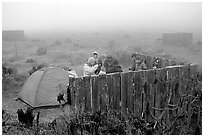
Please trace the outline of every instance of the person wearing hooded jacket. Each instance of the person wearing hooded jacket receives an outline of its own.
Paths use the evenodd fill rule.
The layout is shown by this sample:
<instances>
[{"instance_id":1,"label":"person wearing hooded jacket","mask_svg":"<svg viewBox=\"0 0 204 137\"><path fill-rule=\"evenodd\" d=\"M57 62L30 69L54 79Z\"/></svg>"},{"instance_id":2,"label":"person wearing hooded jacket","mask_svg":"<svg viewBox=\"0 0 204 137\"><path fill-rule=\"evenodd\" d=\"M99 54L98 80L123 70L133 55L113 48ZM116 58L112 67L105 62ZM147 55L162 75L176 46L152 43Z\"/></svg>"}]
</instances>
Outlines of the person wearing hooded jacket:
<instances>
[{"instance_id":1,"label":"person wearing hooded jacket","mask_svg":"<svg viewBox=\"0 0 204 137\"><path fill-rule=\"evenodd\" d=\"M95 72L96 75L100 74L101 69L102 65L102 60L98 58L98 52L94 51L93 53L93 57L95 60L95 64L93 65L98 64L98 67Z\"/></svg>"},{"instance_id":2,"label":"person wearing hooded jacket","mask_svg":"<svg viewBox=\"0 0 204 137\"><path fill-rule=\"evenodd\" d=\"M92 57L91 56L88 60L88 62L84 64L84 76L88 76L95 75L95 71L97 70L98 66L98 64L95 64L95 59Z\"/></svg>"}]
</instances>

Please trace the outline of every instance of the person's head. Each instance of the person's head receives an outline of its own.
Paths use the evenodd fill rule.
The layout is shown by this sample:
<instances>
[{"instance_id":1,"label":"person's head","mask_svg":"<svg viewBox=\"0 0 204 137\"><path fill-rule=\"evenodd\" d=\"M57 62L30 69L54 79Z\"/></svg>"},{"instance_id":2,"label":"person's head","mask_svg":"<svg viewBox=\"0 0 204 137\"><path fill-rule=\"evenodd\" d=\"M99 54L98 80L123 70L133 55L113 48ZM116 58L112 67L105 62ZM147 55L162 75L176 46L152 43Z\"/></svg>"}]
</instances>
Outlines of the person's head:
<instances>
[{"instance_id":1,"label":"person's head","mask_svg":"<svg viewBox=\"0 0 204 137\"><path fill-rule=\"evenodd\" d=\"M140 55L135 53L132 54L132 59L135 60L140 60Z\"/></svg>"},{"instance_id":2,"label":"person's head","mask_svg":"<svg viewBox=\"0 0 204 137\"><path fill-rule=\"evenodd\" d=\"M110 54L109 56L108 54L107 59L109 59L109 60L113 58Z\"/></svg>"},{"instance_id":3,"label":"person's head","mask_svg":"<svg viewBox=\"0 0 204 137\"><path fill-rule=\"evenodd\" d=\"M113 64L114 66L118 66L118 60L114 59Z\"/></svg>"},{"instance_id":4,"label":"person's head","mask_svg":"<svg viewBox=\"0 0 204 137\"><path fill-rule=\"evenodd\" d=\"M93 66L95 63L95 59L92 57L91 56L88 60L88 65Z\"/></svg>"},{"instance_id":5,"label":"person's head","mask_svg":"<svg viewBox=\"0 0 204 137\"><path fill-rule=\"evenodd\" d=\"M132 55L132 59L135 59L137 55L138 54L134 53Z\"/></svg>"},{"instance_id":6,"label":"person's head","mask_svg":"<svg viewBox=\"0 0 204 137\"><path fill-rule=\"evenodd\" d=\"M93 56L96 60L98 56L98 53L95 51L93 52Z\"/></svg>"}]
</instances>

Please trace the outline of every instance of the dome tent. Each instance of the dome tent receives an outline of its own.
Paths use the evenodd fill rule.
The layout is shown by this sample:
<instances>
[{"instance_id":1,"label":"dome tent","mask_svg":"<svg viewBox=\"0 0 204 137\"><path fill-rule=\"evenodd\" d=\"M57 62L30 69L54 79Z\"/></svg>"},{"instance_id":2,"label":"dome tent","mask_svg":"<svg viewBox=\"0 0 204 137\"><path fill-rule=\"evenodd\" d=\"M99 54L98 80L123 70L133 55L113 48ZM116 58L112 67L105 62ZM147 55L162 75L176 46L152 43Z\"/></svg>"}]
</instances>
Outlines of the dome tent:
<instances>
[{"instance_id":1,"label":"dome tent","mask_svg":"<svg viewBox=\"0 0 204 137\"><path fill-rule=\"evenodd\" d=\"M60 93L64 93L64 96L63 96L66 102L67 102L66 96L67 98L67 93L66 93L69 82L69 74L68 72L64 70L59 68L50 67L48 68L44 68L33 73L27 80L24 84L18 98L20 100L34 109L39 108L48 108L57 107L59 106L59 102L57 101L57 97L59 94Z\"/></svg>"}]
</instances>

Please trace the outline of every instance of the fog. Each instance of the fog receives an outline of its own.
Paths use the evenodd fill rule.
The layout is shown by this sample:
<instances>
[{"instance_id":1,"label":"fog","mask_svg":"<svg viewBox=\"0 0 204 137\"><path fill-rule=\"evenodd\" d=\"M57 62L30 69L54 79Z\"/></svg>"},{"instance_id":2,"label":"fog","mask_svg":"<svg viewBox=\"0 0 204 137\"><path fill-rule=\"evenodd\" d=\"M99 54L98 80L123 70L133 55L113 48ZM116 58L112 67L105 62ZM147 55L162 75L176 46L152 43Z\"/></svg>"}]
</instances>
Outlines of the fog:
<instances>
[{"instance_id":1,"label":"fog","mask_svg":"<svg viewBox=\"0 0 204 137\"><path fill-rule=\"evenodd\" d=\"M11 30L15 29L19 30L24 30L27 35L47 33L55 32L53 33L80 32L89 32L112 31L136 31L155 32L159 33L166 32L191 32L197 37L201 39L202 29L202 4L197 2L185 3L173 2L166 2L140 3L132 1L100 1L86 0L86 2L73 0L71 0L66 3L41 3L10 2L6 3L7 2L2 3L2 22L3 30Z\"/></svg>"}]
</instances>

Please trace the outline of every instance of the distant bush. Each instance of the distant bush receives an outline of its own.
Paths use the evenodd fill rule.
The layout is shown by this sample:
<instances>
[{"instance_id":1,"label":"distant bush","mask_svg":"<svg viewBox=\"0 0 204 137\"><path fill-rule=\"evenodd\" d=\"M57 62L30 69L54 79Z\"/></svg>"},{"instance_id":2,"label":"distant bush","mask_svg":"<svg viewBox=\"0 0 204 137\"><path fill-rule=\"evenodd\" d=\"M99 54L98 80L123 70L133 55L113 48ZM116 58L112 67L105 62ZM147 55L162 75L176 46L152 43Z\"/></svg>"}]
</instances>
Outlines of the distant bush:
<instances>
[{"instance_id":1,"label":"distant bush","mask_svg":"<svg viewBox=\"0 0 204 137\"><path fill-rule=\"evenodd\" d=\"M127 34L122 37L125 39L129 39L131 37Z\"/></svg>"},{"instance_id":2,"label":"distant bush","mask_svg":"<svg viewBox=\"0 0 204 137\"><path fill-rule=\"evenodd\" d=\"M28 59L27 58L26 63L34 63L36 61L33 59Z\"/></svg>"},{"instance_id":3,"label":"distant bush","mask_svg":"<svg viewBox=\"0 0 204 137\"><path fill-rule=\"evenodd\" d=\"M39 39L32 39L31 42L41 42L41 40Z\"/></svg>"},{"instance_id":4,"label":"distant bush","mask_svg":"<svg viewBox=\"0 0 204 137\"><path fill-rule=\"evenodd\" d=\"M73 43L73 42L71 38L67 38L66 37L65 42L70 44Z\"/></svg>"},{"instance_id":5,"label":"distant bush","mask_svg":"<svg viewBox=\"0 0 204 137\"><path fill-rule=\"evenodd\" d=\"M47 54L47 50L44 48L39 48L37 51L37 55L40 55L38 56L42 55L46 55Z\"/></svg>"},{"instance_id":6,"label":"distant bush","mask_svg":"<svg viewBox=\"0 0 204 137\"><path fill-rule=\"evenodd\" d=\"M79 47L81 46L77 43L74 43L73 46L75 47Z\"/></svg>"},{"instance_id":7,"label":"distant bush","mask_svg":"<svg viewBox=\"0 0 204 137\"><path fill-rule=\"evenodd\" d=\"M62 42L58 40L53 43L56 45L62 45Z\"/></svg>"},{"instance_id":8,"label":"distant bush","mask_svg":"<svg viewBox=\"0 0 204 137\"><path fill-rule=\"evenodd\" d=\"M26 80L28 76L27 75L19 74L14 74L16 75L7 76L9 77L4 77L2 81L2 90L5 91L16 91L16 90L21 88L23 84Z\"/></svg>"},{"instance_id":9,"label":"distant bush","mask_svg":"<svg viewBox=\"0 0 204 137\"><path fill-rule=\"evenodd\" d=\"M11 68L8 64L4 63L3 65L2 63L2 74L3 78L4 78L10 75L14 75L18 73L16 72L18 72L16 68L12 67Z\"/></svg>"},{"instance_id":10,"label":"distant bush","mask_svg":"<svg viewBox=\"0 0 204 137\"><path fill-rule=\"evenodd\" d=\"M14 56L10 57L8 61L12 63L20 60L23 59L22 57L18 56Z\"/></svg>"}]
</instances>

